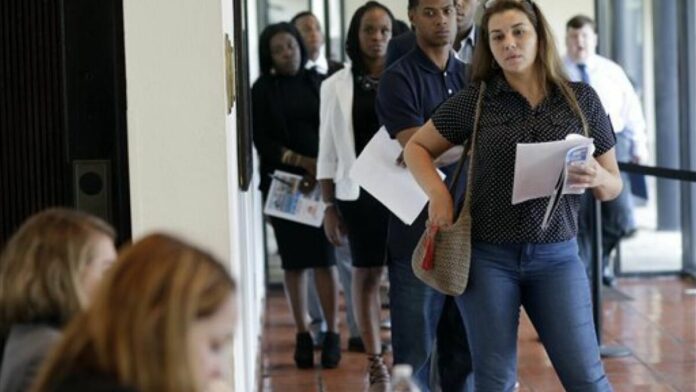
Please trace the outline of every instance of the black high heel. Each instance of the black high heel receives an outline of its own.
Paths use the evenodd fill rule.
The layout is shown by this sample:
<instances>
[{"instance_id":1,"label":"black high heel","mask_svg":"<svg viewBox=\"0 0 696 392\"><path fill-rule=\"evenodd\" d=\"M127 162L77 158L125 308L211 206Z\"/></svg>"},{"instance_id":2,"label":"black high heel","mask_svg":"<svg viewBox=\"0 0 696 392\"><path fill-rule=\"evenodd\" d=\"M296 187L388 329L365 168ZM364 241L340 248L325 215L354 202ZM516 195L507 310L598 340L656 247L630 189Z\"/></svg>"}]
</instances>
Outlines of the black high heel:
<instances>
[{"instance_id":1,"label":"black high heel","mask_svg":"<svg viewBox=\"0 0 696 392\"><path fill-rule=\"evenodd\" d=\"M313 340L309 332L296 333L296 342L294 355L294 359L297 367L301 369L306 369L314 367L314 361Z\"/></svg>"},{"instance_id":2,"label":"black high heel","mask_svg":"<svg viewBox=\"0 0 696 392\"><path fill-rule=\"evenodd\" d=\"M328 369L332 369L337 367L341 359L340 339L340 335L334 332L328 331L325 335L322 347L321 358L321 364L323 368Z\"/></svg>"}]
</instances>

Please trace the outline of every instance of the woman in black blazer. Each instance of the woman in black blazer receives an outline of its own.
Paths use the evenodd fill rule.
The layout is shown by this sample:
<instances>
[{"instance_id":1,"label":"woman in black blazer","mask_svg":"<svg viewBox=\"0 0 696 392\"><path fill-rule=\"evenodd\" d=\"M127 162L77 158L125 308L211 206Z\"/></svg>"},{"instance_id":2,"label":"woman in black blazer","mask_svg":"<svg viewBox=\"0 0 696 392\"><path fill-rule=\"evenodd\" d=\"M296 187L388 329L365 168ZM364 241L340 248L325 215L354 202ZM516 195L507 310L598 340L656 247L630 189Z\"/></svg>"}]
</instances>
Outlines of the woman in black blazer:
<instances>
[{"instance_id":1,"label":"woman in black blazer","mask_svg":"<svg viewBox=\"0 0 696 392\"><path fill-rule=\"evenodd\" d=\"M307 55L298 31L290 23L278 23L267 27L261 34L259 47L261 75L252 88L253 123L254 143L261 159L261 190L266 200L272 175L275 170L297 174L313 180L316 175L316 160L319 142L319 86L324 76L305 69ZM328 329L322 347L321 363L324 368L335 368L340 360L340 339L338 334L337 301L337 275L333 250L321 229L279 218L270 217L278 245L282 263L286 291L297 329L294 359L299 368L313 367L313 342L307 326L307 287L305 269L314 268L316 285Z\"/></svg>"}]
</instances>

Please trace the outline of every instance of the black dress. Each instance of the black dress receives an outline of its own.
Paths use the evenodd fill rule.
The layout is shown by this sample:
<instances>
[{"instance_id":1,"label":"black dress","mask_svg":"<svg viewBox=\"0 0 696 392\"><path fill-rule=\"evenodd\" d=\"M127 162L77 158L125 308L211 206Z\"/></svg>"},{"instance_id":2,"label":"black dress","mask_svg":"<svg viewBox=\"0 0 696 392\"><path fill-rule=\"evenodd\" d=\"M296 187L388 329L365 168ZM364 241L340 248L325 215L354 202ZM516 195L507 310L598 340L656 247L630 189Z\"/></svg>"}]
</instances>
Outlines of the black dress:
<instances>
[{"instance_id":1,"label":"black dress","mask_svg":"<svg viewBox=\"0 0 696 392\"><path fill-rule=\"evenodd\" d=\"M301 70L296 76L261 76L255 83L252 90L253 122L254 143L261 158L261 174L260 189L266 200L271 180L270 176L276 169L300 175L307 174L302 168L286 165L281 162L282 150L286 148L308 157L316 158L318 153L319 137L319 86L322 80L320 76L314 73ZM333 250L322 229L279 218L270 217L278 245L283 269L290 270L331 266L335 264Z\"/></svg>"},{"instance_id":2,"label":"black dress","mask_svg":"<svg viewBox=\"0 0 696 392\"><path fill-rule=\"evenodd\" d=\"M356 201L337 200L337 205L347 228L353 263L353 266L362 268L383 266L386 262L385 254L388 220L388 210L376 199L362 188L359 197ZM375 81L355 78L353 105L352 113L356 154L358 156L378 130L380 125L375 110L376 89L377 85Z\"/></svg>"}]
</instances>

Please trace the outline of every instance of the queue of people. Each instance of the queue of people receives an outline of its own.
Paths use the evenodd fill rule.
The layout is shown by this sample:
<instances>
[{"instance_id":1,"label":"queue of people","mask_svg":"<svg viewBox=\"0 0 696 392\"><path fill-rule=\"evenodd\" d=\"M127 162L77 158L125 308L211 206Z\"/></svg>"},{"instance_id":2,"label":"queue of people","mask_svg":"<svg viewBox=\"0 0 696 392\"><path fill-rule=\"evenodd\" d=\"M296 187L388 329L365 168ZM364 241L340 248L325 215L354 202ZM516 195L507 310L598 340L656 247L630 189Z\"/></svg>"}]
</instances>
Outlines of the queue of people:
<instances>
[{"instance_id":1,"label":"queue of people","mask_svg":"<svg viewBox=\"0 0 696 392\"><path fill-rule=\"evenodd\" d=\"M396 37L399 24L388 7L376 1L365 2L351 17L345 44L349 64L334 63L322 54L323 38L317 17L304 11L289 21L266 26L258 42L261 75L252 88L254 143L261 159L260 191L266 200L278 170L300 176L305 190L319 192L325 208L322 228L269 216L279 247L286 294L296 328L293 360L299 369L340 367L342 338L339 333L339 281L347 298L348 349L365 352L365 379L368 392L390 392L390 374L380 334L380 284L387 274L394 364L409 364L420 391L513 391L517 383L517 331L521 306L529 316L566 391L612 391L600 358L592 317L585 242L588 226L582 211L593 198L608 203L606 240L613 244L635 228L616 158L637 161L647 159L643 113L630 83L617 65L595 54L596 38L592 19L578 15L567 23L567 57L560 57L547 20L537 3L526 0L408 0L410 30ZM237 315L234 281L219 261L199 247L167 234L152 234L116 252L114 228L97 217L64 208L52 208L30 217L7 243L0 256L0 391L206 391L225 378L226 352L232 342ZM542 228L547 199L535 199L511 205L516 145L562 140L573 134L592 136L595 149L587 164L568 167L570 186L585 193L564 195L547 227ZM467 289L459 296L447 296L420 281L411 270L412 254L427 225L447 231L465 197L470 197L472 258ZM393 164L411 173L430 200L415 222L407 225L350 177L352 165L377 133L386 131L404 150ZM465 157L470 175L452 181L455 162L447 156ZM483 6L481 24L474 24L474 14ZM320 360L315 362L314 348L321 348Z\"/></svg>"},{"instance_id":2,"label":"queue of people","mask_svg":"<svg viewBox=\"0 0 696 392\"><path fill-rule=\"evenodd\" d=\"M623 194L616 153L635 161L645 159L644 124L634 93L602 92L601 75L587 77L585 71L613 73L597 69L607 60L593 54L595 47L578 41L576 30L595 29L590 18L578 16L569 21L567 33L568 56L561 58L541 7L532 0L408 0L408 13L411 30L395 37L393 15L384 5L370 0L353 14L345 45L349 61L341 70L318 79L320 92L309 99L297 87L288 99L255 97L255 141L263 167L280 167L317 178L325 207L323 231L330 246L350 245L353 270L349 287L342 281L368 357L365 376L368 391L388 391L390 382L379 342L379 280L386 265L394 362L412 366L415 382L422 391L511 391L517 386L516 363L517 326L521 307L529 314L566 390L611 391L603 369L593 325L588 279L583 262L588 263L588 254L582 250L588 223L578 217L585 199L594 198L608 202ZM541 229L547 199L535 199L512 206L511 201L516 144L562 140L572 133L593 137L595 149L587 164L569 167L569 182L586 195L564 195L547 228ZM413 251L427 224L447 230L468 191L471 201L473 253L468 288L461 296L446 296L417 279L410 267ZM350 177L350 171L360 153L381 127L403 147L403 156L393 162L410 170L429 198L429 204L412 225L405 224ZM455 168L451 156L458 156L466 145L470 147L466 164L471 166L472 178L461 177L455 185L447 176ZM279 57L270 72L277 92L286 74ZM274 139L268 141L264 123L280 112L285 125L273 127ZM298 127L290 124L301 110L313 119ZM305 249L306 270L322 259ZM286 275L294 269L285 264L295 256L282 250L280 254ZM630 208L622 204L613 216L630 219ZM307 316L297 313L298 335L304 333ZM314 48L319 39L308 36L297 45ZM315 69L314 63L302 60L295 69ZM253 88L257 91L269 82L262 75ZM615 113L634 112L632 119L617 119ZM474 24L474 16L482 5L481 25ZM297 144L311 142L311 148L299 153ZM618 237L634 229L624 224ZM277 30L280 24L267 27L263 34ZM631 140L618 147L617 136ZM313 31L319 31L317 20L312 18ZM286 281L286 291L296 290Z\"/></svg>"}]
</instances>

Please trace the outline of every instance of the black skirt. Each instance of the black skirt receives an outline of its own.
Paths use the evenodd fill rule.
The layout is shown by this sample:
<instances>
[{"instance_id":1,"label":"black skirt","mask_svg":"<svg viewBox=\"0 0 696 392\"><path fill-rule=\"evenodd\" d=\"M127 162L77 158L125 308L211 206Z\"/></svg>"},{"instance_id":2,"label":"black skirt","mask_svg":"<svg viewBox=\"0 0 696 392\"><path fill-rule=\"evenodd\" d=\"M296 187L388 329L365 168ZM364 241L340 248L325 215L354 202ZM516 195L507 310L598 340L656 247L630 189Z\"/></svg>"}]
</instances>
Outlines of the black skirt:
<instances>
[{"instance_id":1,"label":"black skirt","mask_svg":"<svg viewBox=\"0 0 696 392\"><path fill-rule=\"evenodd\" d=\"M322 227L318 228L275 217L269 217L274 231L281 259L281 265L284 270L297 270L311 268L331 267L335 265L334 249L326 238L324 231Z\"/></svg>"},{"instance_id":2,"label":"black skirt","mask_svg":"<svg viewBox=\"0 0 696 392\"><path fill-rule=\"evenodd\" d=\"M386 251L387 229L389 212L381 203L367 192L361 188L359 198L354 201L347 201L337 200L338 209L347 227L349 243L352 255L352 263L354 267L378 267L386 265Z\"/></svg>"}]
</instances>

